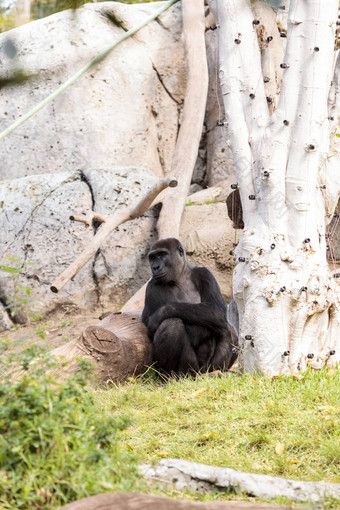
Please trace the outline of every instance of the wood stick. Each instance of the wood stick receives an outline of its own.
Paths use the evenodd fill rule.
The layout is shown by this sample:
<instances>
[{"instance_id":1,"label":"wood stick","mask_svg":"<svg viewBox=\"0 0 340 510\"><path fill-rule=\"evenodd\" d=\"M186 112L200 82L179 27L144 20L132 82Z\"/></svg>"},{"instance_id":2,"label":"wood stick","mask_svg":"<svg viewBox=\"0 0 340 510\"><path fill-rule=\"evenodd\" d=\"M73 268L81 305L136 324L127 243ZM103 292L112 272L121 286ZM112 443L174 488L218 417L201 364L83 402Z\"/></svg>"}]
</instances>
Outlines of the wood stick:
<instances>
[{"instance_id":1,"label":"wood stick","mask_svg":"<svg viewBox=\"0 0 340 510\"><path fill-rule=\"evenodd\" d=\"M88 212L90 213L84 214L79 216L71 215L69 219L73 221L81 222L88 226L90 226L93 222L97 222L102 223L106 222L109 217L108 215L102 215L92 211Z\"/></svg>"},{"instance_id":2,"label":"wood stick","mask_svg":"<svg viewBox=\"0 0 340 510\"><path fill-rule=\"evenodd\" d=\"M205 23L204 0L184 0L182 4L183 31L187 77L187 81L183 112L183 118L179 132L172 160L171 172L178 177L179 185L175 195L173 192L161 193L156 199L153 205L162 201L162 209L157 224L159 238L178 237L181 218L184 208L197 156L204 118L208 86L208 71L206 58L205 35ZM138 310L143 308L146 287L146 283L127 302L122 309L123 311Z\"/></svg>"},{"instance_id":3,"label":"wood stick","mask_svg":"<svg viewBox=\"0 0 340 510\"><path fill-rule=\"evenodd\" d=\"M205 25L204 0L183 0L182 4L183 34L187 77L187 81L183 112L183 117L172 161L171 172L178 177L179 187L175 194L171 192L167 194L163 201L162 209L157 224L159 238L172 237L178 237L181 218L189 188L198 152L204 118L208 87L208 74L205 41Z\"/></svg>"},{"instance_id":4,"label":"wood stick","mask_svg":"<svg viewBox=\"0 0 340 510\"><path fill-rule=\"evenodd\" d=\"M94 237L92 242L83 252L53 283L50 288L52 292L57 293L70 279L73 280L80 270L91 258L97 251L106 238L116 227L125 222L136 218L142 215L150 206L157 195L164 189L168 187L177 187L177 180L173 177L166 177L166 178L159 180L135 206L129 207L112 215L107 217L105 222L101 226Z\"/></svg>"},{"instance_id":5,"label":"wood stick","mask_svg":"<svg viewBox=\"0 0 340 510\"><path fill-rule=\"evenodd\" d=\"M174 175L179 176L179 186L175 194L171 192L163 193L157 197L153 204L162 202L162 209L157 224L159 238L172 237L178 237L181 218L184 208L198 151L204 118L208 86L208 72L206 59L204 1L200 0L199 7L196 0L186 0L182 2L183 30L187 76L187 82L182 121L173 157L171 170ZM126 302L121 311L141 310L144 305L146 284Z\"/></svg>"}]
</instances>

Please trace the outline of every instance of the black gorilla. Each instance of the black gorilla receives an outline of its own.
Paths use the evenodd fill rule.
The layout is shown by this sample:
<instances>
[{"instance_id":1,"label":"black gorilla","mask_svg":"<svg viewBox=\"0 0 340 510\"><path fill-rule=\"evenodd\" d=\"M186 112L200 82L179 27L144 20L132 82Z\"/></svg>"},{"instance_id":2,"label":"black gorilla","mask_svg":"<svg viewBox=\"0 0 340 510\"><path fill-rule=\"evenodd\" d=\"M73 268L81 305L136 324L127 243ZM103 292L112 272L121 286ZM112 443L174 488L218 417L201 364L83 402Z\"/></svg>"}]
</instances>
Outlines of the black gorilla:
<instances>
[{"instance_id":1,"label":"black gorilla","mask_svg":"<svg viewBox=\"0 0 340 510\"><path fill-rule=\"evenodd\" d=\"M147 285L144 309L142 315L142 320L147 327L149 336L153 343L153 358L160 370L166 373L183 373L221 369L228 369L237 358L231 342L231 336L226 317L227 307L221 294L219 286L211 272L206 267L197 267L187 261L182 244L175 237L156 242L149 253L149 261L153 277Z\"/></svg>"}]
</instances>

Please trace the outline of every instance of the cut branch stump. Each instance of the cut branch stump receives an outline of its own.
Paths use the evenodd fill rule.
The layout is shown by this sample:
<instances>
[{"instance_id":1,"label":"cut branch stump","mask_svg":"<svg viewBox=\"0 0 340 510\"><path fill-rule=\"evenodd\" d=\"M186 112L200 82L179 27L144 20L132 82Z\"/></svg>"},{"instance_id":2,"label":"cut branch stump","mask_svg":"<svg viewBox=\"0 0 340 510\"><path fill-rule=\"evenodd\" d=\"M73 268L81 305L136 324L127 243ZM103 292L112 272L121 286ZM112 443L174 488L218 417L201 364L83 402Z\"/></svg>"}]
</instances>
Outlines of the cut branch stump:
<instances>
[{"instance_id":1,"label":"cut branch stump","mask_svg":"<svg viewBox=\"0 0 340 510\"><path fill-rule=\"evenodd\" d=\"M109 313L96 325L87 327L79 338L57 348L52 351L53 356L63 361L68 362L66 368L64 363L58 364L52 372L71 376L79 366L79 358L92 361L95 365L96 382L100 384L122 382L133 376L141 374L152 362L152 356L151 343L147 335L147 329L141 321L139 312L133 313Z\"/></svg>"}]
</instances>

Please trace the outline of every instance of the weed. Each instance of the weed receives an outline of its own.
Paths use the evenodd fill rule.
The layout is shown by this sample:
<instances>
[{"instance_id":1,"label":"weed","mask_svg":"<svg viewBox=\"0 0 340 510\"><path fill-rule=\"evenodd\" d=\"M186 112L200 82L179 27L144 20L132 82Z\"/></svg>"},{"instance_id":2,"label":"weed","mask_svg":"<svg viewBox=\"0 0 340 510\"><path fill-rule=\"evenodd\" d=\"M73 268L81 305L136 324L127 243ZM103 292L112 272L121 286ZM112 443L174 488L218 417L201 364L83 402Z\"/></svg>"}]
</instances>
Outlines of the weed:
<instances>
[{"instance_id":1,"label":"weed","mask_svg":"<svg viewBox=\"0 0 340 510\"><path fill-rule=\"evenodd\" d=\"M4 377L0 386L0 508L8 510L32 508L52 509L76 499L110 490L130 490L134 487L137 477L133 464L132 454L121 452L118 445L118 436L128 425L127 419L99 409L94 398L93 391L86 387L89 377L89 367L85 365L71 378L62 381L48 371L54 367L47 354L40 354L34 346L3 361L6 366L20 367L24 374L16 380L9 376Z\"/></svg>"},{"instance_id":2,"label":"weed","mask_svg":"<svg viewBox=\"0 0 340 510\"><path fill-rule=\"evenodd\" d=\"M184 204L187 206L193 206L193 205L197 206L214 204L219 202L218 198L210 198L212 199L207 199L201 202L192 202L192 200L190 199Z\"/></svg>"},{"instance_id":3,"label":"weed","mask_svg":"<svg viewBox=\"0 0 340 510\"><path fill-rule=\"evenodd\" d=\"M60 323L57 327L58 329L69 326L74 322L72 320L67 320L67 321Z\"/></svg>"},{"instance_id":4,"label":"weed","mask_svg":"<svg viewBox=\"0 0 340 510\"><path fill-rule=\"evenodd\" d=\"M6 290L6 295L0 290L0 296L5 306L14 322L21 323L25 323L28 316L36 320L40 320L40 317L31 310L28 306L31 300L31 289L27 286L22 284L20 280L20 276L24 271L25 266L31 265L32 263L28 261L22 262L14 256L8 255L6 259L10 265L6 265L0 264L0 270L8 273L11 280L11 284L12 290L8 293Z\"/></svg>"}]
</instances>

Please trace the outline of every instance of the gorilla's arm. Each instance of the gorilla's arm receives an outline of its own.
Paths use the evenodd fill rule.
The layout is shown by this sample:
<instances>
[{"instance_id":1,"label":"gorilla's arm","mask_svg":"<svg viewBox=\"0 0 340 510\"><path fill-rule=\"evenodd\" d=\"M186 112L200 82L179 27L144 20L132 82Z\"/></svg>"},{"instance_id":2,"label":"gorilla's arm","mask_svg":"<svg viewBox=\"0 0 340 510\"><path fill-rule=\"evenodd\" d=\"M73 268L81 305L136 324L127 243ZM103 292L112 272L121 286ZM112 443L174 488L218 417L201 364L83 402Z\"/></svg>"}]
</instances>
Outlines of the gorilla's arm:
<instances>
[{"instance_id":1,"label":"gorilla's arm","mask_svg":"<svg viewBox=\"0 0 340 510\"><path fill-rule=\"evenodd\" d=\"M208 269L195 267L192 271L192 278L195 285L201 296L201 303L195 304L184 302L174 302L160 306L157 310L148 317L147 327L150 335L152 336L164 320L171 318L177 318L181 319L186 323L206 328L219 335L223 333L228 327L226 317L226 312L227 308L217 283L213 275Z\"/></svg>"},{"instance_id":2,"label":"gorilla's arm","mask_svg":"<svg viewBox=\"0 0 340 510\"><path fill-rule=\"evenodd\" d=\"M151 280L148 284L146 290L145 301L145 305L142 314L142 322L148 327L150 318L160 307L164 305L165 301L162 298L162 293L160 288Z\"/></svg>"},{"instance_id":3,"label":"gorilla's arm","mask_svg":"<svg viewBox=\"0 0 340 510\"><path fill-rule=\"evenodd\" d=\"M147 325L149 333L153 335L163 321L172 318L178 318L189 324L193 324L197 326L204 327L217 333L222 333L227 327L225 312L221 309L209 303L192 304L181 302L179 303L173 303L165 305L160 308L149 317Z\"/></svg>"}]
</instances>

